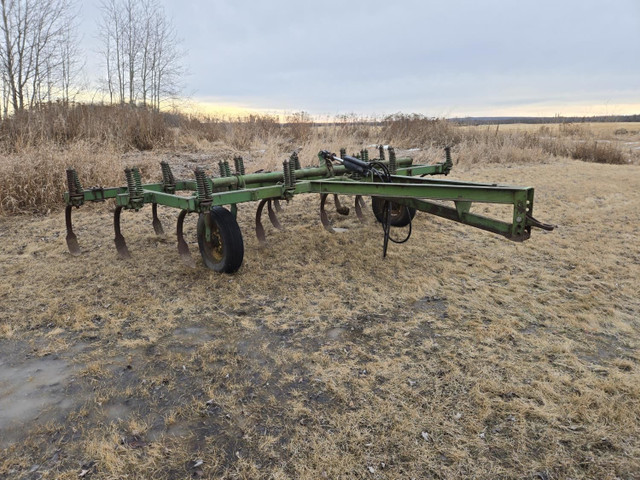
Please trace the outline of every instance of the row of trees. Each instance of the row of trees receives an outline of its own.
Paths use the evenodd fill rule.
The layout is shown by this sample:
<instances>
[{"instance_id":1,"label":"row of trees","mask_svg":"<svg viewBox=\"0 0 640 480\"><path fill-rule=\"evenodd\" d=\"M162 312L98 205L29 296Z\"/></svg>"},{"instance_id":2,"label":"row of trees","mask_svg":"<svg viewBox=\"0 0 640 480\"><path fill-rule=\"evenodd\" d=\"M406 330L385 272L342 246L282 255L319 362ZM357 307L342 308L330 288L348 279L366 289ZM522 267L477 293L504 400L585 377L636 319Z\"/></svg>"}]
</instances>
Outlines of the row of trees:
<instances>
[{"instance_id":1,"label":"row of trees","mask_svg":"<svg viewBox=\"0 0 640 480\"><path fill-rule=\"evenodd\" d=\"M14 112L20 111L56 97L69 100L71 83L78 66L78 46L72 14L72 4L70 0L0 0L1 13L0 30L0 80L2 84L2 112L5 117L10 109Z\"/></svg>"},{"instance_id":2,"label":"row of trees","mask_svg":"<svg viewBox=\"0 0 640 480\"><path fill-rule=\"evenodd\" d=\"M79 9L76 0L0 0L0 82L2 97L2 116L23 111L56 100L68 103L81 89L79 82L83 66L75 20ZM158 0L102 0L99 33L105 76L100 85L111 103L138 105L159 109L164 101L177 95L182 68L179 56L177 35Z\"/></svg>"},{"instance_id":3,"label":"row of trees","mask_svg":"<svg viewBox=\"0 0 640 480\"><path fill-rule=\"evenodd\" d=\"M111 103L141 104L159 110L162 100L177 95L182 68L180 64L177 35L171 23L167 21L162 7L157 0L105 0L102 5L103 14L100 30L107 76L105 82Z\"/></svg>"}]
</instances>

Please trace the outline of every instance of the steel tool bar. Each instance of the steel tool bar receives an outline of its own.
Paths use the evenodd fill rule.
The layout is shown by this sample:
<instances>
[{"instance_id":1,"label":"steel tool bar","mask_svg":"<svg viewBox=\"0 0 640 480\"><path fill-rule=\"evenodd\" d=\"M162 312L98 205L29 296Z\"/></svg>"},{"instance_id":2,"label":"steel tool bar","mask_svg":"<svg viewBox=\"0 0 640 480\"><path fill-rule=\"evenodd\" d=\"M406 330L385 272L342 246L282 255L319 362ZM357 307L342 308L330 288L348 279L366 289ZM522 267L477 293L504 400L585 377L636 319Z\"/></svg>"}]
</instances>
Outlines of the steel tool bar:
<instances>
[{"instance_id":1,"label":"steel tool bar","mask_svg":"<svg viewBox=\"0 0 640 480\"><path fill-rule=\"evenodd\" d=\"M308 193L321 193L378 196L392 198L401 198L405 197L474 202L513 204L518 194L526 193L531 189L527 187L518 187L464 184L446 185L439 184L428 185L412 183L351 182L328 180L314 180L309 182Z\"/></svg>"}]
</instances>

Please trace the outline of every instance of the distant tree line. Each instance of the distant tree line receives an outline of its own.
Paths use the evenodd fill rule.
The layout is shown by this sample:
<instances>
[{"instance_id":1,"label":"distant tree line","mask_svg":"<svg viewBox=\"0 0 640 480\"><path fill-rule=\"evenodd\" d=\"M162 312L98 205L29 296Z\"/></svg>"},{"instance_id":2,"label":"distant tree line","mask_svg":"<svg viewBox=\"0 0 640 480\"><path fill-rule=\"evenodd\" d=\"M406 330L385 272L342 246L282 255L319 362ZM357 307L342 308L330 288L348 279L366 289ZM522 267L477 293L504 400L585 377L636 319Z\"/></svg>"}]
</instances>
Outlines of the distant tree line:
<instances>
[{"instance_id":1,"label":"distant tree line","mask_svg":"<svg viewBox=\"0 0 640 480\"><path fill-rule=\"evenodd\" d=\"M577 123L624 122L640 122L640 114L628 115L582 116L576 116L566 117L558 115L551 117L463 117L443 118L431 117L420 114L406 114L398 113L386 117L382 119L369 119L343 115L336 117L333 121L323 122L316 122L317 125L343 125L347 123L354 126L360 125L365 126L384 126L395 123L409 123L413 122L432 123L436 123L442 121L463 125L476 125L521 124Z\"/></svg>"},{"instance_id":2,"label":"distant tree line","mask_svg":"<svg viewBox=\"0 0 640 480\"><path fill-rule=\"evenodd\" d=\"M0 69L1 113L3 117L55 101L69 103L81 89L79 79L84 66L76 22L79 7L76 0L0 0ZM180 60L179 43L176 32L158 0L103 0L98 28L105 75L99 85L111 104L140 105L158 110L165 101L178 95L183 68Z\"/></svg>"},{"instance_id":3,"label":"distant tree line","mask_svg":"<svg viewBox=\"0 0 640 480\"><path fill-rule=\"evenodd\" d=\"M640 114L632 115L574 116L567 117L558 115L551 117L475 117L453 118L448 120L457 123L467 125L485 125L508 124L522 123L523 124L550 124L570 123L611 122L640 122Z\"/></svg>"}]
</instances>

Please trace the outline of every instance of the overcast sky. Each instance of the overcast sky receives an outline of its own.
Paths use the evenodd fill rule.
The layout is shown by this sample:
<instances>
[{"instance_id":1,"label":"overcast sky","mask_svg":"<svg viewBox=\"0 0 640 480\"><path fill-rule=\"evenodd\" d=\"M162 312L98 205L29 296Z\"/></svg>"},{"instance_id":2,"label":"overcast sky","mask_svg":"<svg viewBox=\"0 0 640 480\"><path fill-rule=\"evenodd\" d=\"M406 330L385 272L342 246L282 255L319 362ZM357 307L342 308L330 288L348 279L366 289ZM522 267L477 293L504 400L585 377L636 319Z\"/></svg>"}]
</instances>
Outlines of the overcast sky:
<instances>
[{"instance_id":1,"label":"overcast sky","mask_svg":"<svg viewBox=\"0 0 640 480\"><path fill-rule=\"evenodd\" d=\"M198 105L250 108L275 112L303 110L318 115L348 114L381 115L400 111L422 113L431 116L530 115L587 115L640 113L640 0L385 0L354 1L350 0L263 0L162 0L183 44L185 69L184 90ZM80 23L90 76L97 75L99 43L95 34L99 0L82 1Z\"/></svg>"}]
</instances>

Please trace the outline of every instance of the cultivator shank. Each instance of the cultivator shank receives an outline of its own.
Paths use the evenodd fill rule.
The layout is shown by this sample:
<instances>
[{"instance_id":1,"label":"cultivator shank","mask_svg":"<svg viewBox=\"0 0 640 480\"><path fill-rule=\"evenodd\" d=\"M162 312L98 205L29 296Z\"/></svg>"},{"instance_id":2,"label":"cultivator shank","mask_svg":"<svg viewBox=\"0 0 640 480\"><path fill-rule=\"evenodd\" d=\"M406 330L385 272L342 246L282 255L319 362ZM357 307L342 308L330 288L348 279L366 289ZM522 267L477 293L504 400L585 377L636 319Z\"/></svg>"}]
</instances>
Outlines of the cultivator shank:
<instances>
[{"instance_id":1,"label":"cultivator shank","mask_svg":"<svg viewBox=\"0 0 640 480\"><path fill-rule=\"evenodd\" d=\"M125 169L126 187L83 189L75 170L67 169L68 190L65 194L66 241L71 254L80 255L80 248L73 228L71 211L85 203L114 198L116 206L114 214L115 245L120 257L129 258L130 254L120 227L122 210L138 211L148 204L152 205L152 225L156 235L165 235L158 214L158 205L180 209L176 229L179 253L188 265L194 265L183 231L184 221L189 212L198 214L198 244L205 266L216 271L230 273L240 268L244 254L242 235L235 218L238 203L258 202L255 219L257 237L261 244L267 243L261 216L266 205L270 223L277 229L282 228L276 213L281 210L279 202L304 193L320 194L320 222L328 231L334 231L325 206L329 197L333 196L336 212L341 215L348 215L351 209L341 202L339 195L355 195L354 209L358 218L363 221L364 196L371 196L374 215L384 228L383 255L387 252L388 242L403 243L411 235L411 222L417 210L493 232L515 241L529 239L532 226L552 231L553 227L533 219L533 188L423 178L428 175L447 175L452 167L450 150L445 148L445 161L431 165L414 165L411 158L398 158L390 146L387 151L380 146L379 157L370 160L367 149L349 157L344 149L337 155L324 150L318 153L318 166L302 167L296 152L283 162L283 171L246 174L242 157L235 157L233 174L227 161L218 162L220 177L208 177L200 166L194 170L194 180L176 180L168 163L161 162L162 182L143 184L139 169ZM512 205L513 215L508 222L470 212L474 202ZM392 227L409 227L405 240L394 239L390 234ZM222 205L230 205L230 211ZM453 206L442 203L453 202Z\"/></svg>"}]
</instances>

